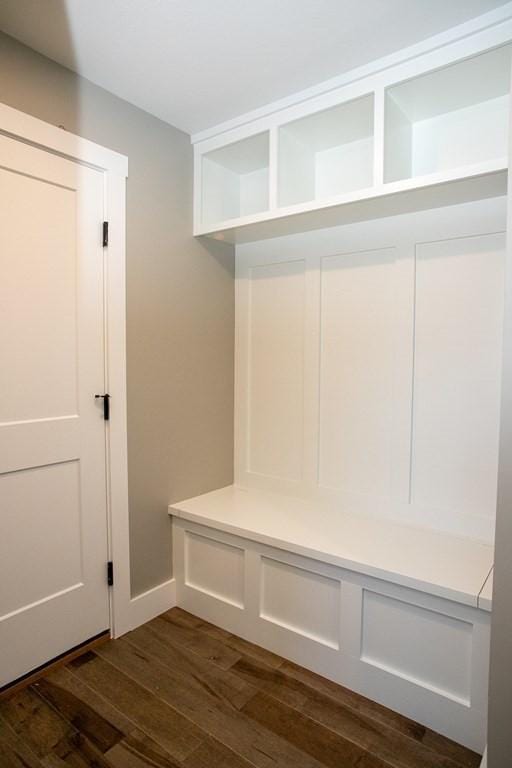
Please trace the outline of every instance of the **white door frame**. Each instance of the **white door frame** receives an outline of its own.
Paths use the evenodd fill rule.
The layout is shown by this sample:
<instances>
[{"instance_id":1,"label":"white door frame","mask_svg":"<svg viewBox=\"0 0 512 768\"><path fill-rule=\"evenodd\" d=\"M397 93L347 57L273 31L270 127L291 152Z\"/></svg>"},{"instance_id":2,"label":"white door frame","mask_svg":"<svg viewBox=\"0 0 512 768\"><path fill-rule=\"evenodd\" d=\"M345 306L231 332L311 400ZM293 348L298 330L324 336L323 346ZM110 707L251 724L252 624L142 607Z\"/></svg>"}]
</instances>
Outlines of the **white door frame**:
<instances>
[{"instance_id":1,"label":"white door frame","mask_svg":"<svg viewBox=\"0 0 512 768\"><path fill-rule=\"evenodd\" d=\"M126 179L128 174L128 158L122 155L5 105L0 103L0 133L85 165L91 166L103 173L104 183L104 219L109 222L109 242L105 254L105 372L106 390L112 397L112 418L106 425L108 545L109 558L114 564L114 584L110 592L110 627L112 636L117 637L134 627L131 607L127 453L126 377L125 214Z\"/></svg>"}]
</instances>

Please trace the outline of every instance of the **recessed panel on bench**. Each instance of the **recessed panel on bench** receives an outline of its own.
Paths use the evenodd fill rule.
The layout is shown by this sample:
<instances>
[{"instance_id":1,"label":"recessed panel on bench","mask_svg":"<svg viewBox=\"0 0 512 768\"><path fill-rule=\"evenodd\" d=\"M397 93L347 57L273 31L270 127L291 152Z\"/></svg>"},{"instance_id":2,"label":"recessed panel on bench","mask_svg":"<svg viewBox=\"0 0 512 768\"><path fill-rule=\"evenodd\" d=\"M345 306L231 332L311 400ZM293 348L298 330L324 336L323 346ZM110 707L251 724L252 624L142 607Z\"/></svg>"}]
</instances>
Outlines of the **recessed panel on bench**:
<instances>
[{"instance_id":1,"label":"recessed panel on bench","mask_svg":"<svg viewBox=\"0 0 512 768\"><path fill-rule=\"evenodd\" d=\"M361 642L361 660L469 706L470 702L472 663L472 624L446 615L363 589L362 631Z\"/></svg>"},{"instance_id":2,"label":"recessed panel on bench","mask_svg":"<svg viewBox=\"0 0 512 768\"><path fill-rule=\"evenodd\" d=\"M261 591L260 616L265 619L325 645L337 649L339 645L340 605L340 594L341 582L270 558L261 557Z\"/></svg>"},{"instance_id":3,"label":"recessed panel on bench","mask_svg":"<svg viewBox=\"0 0 512 768\"><path fill-rule=\"evenodd\" d=\"M244 551L237 547L189 532L185 533L185 585L210 595L240 608L244 608Z\"/></svg>"}]
</instances>

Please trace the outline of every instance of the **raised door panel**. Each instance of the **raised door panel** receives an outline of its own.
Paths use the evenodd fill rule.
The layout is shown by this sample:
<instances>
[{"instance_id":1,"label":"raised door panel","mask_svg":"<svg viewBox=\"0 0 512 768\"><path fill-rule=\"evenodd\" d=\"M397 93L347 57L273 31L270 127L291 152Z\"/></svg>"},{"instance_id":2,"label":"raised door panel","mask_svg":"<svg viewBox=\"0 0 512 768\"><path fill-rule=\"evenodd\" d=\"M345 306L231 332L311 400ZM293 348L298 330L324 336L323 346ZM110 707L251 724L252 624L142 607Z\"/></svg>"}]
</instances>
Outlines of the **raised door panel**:
<instances>
[{"instance_id":1,"label":"raised door panel","mask_svg":"<svg viewBox=\"0 0 512 768\"><path fill-rule=\"evenodd\" d=\"M77 289L76 254L73 246L76 227L76 194L74 190L0 169L0 193L2 201L2 249L9 261L8 268L2 270L0 289L0 347L2 351L2 367L10 373L0 378L0 423L69 416L77 413L77 334L76 293ZM30 205L30 222L22 231L8 223L17 221L28 201ZM58 210L59 222L54 222Z\"/></svg>"}]
</instances>

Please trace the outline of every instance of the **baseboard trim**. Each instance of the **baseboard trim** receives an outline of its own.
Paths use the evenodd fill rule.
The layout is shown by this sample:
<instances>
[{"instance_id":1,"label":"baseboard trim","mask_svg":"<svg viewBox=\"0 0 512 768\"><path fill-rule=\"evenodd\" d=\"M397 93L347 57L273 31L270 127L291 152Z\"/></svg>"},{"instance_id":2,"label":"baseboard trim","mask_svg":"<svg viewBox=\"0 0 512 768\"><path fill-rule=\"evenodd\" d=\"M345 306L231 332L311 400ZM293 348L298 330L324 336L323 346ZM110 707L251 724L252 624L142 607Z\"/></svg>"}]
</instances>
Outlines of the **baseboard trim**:
<instances>
[{"instance_id":1,"label":"baseboard trim","mask_svg":"<svg viewBox=\"0 0 512 768\"><path fill-rule=\"evenodd\" d=\"M129 611L129 631L149 621L164 612L176 606L176 580L173 578L148 590L130 600Z\"/></svg>"}]
</instances>

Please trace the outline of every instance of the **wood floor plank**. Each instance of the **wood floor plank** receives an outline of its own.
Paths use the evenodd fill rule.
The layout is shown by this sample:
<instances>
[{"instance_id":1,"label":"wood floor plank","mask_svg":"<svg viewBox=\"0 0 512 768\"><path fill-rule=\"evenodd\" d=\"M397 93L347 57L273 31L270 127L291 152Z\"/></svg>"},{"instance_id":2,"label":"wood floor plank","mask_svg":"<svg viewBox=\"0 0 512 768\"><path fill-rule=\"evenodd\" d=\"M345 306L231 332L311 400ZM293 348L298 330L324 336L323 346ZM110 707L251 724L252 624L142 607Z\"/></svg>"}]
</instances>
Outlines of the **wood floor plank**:
<instances>
[{"instance_id":1,"label":"wood floor plank","mask_svg":"<svg viewBox=\"0 0 512 768\"><path fill-rule=\"evenodd\" d=\"M58 678L50 677L40 680L33 686L39 696L49 703L66 720L79 732L104 754L123 738L124 733L100 714L92 707L74 693L59 685Z\"/></svg>"},{"instance_id":2,"label":"wood floor plank","mask_svg":"<svg viewBox=\"0 0 512 768\"><path fill-rule=\"evenodd\" d=\"M87 736L89 720L80 716L82 704L94 711L95 715L108 723L111 728L125 736L133 732L136 728L135 723L128 718L117 708L77 677L70 666L51 673L48 677L48 681L69 695L69 699L63 699L66 703L66 707L60 710L60 704L56 699L52 699L54 707L64 716L72 722L78 730ZM72 697L76 698L76 707L71 705L73 701ZM38 690L37 683L33 687ZM80 661L74 664L79 665Z\"/></svg>"},{"instance_id":3,"label":"wood floor plank","mask_svg":"<svg viewBox=\"0 0 512 768\"><path fill-rule=\"evenodd\" d=\"M205 622L200 618L190 613L179 607L175 607L162 614L171 616L174 622L188 628L196 628L205 624Z\"/></svg>"},{"instance_id":4,"label":"wood floor plank","mask_svg":"<svg viewBox=\"0 0 512 768\"><path fill-rule=\"evenodd\" d=\"M340 736L322 725L311 720L302 713L275 699L264 692L260 692L245 705L242 711L277 735L285 738L291 743L317 760L320 764L331 768L391 768L389 763L367 752L356 744Z\"/></svg>"},{"instance_id":5,"label":"wood floor plank","mask_svg":"<svg viewBox=\"0 0 512 768\"><path fill-rule=\"evenodd\" d=\"M115 706L141 730L152 738L178 762L186 759L203 741L204 735L200 729L163 701L108 662L94 654L89 654L86 662L79 665L71 665L74 673L85 683ZM104 650L115 648L116 654L120 639L114 643L103 646Z\"/></svg>"},{"instance_id":6,"label":"wood floor plank","mask_svg":"<svg viewBox=\"0 0 512 768\"><path fill-rule=\"evenodd\" d=\"M303 714L339 734L349 738L369 752L380 757L395 768L460 768L460 766L448 757L442 756L426 747L422 742L415 741L384 725L379 725L376 721L355 712L351 709L328 700L320 694L315 694L301 709Z\"/></svg>"},{"instance_id":7,"label":"wood floor plank","mask_svg":"<svg viewBox=\"0 0 512 768\"><path fill-rule=\"evenodd\" d=\"M42 761L44 768L111 768L110 764L104 756L98 749L79 733L77 733L61 740Z\"/></svg>"},{"instance_id":8,"label":"wood floor plank","mask_svg":"<svg viewBox=\"0 0 512 768\"><path fill-rule=\"evenodd\" d=\"M126 635L124 639L139 649L148 653L172 670L181 674L184 682L191 680L195 685L203 686L215 696L239 710L251 696L255 695L256 689L253 685L247 682L240 676L221 669L215 665L199 656L186 647L169 642L166 633L161 631L161 625L155 622L151 625L143 626Z\"/></svg>"},{"instance_id":9,"label":"wood floor plank","mask_svg":"<svg viewBox=\"0 0 512 768\"><path fill-rule=\"evenodd\" d=\"M449 758L439 755L421 743L386 725L377 721L354 709L338 702L277 670L273 670L251 659L242 659L233 666L232 670L240 674L255 685L261 680L261 689L282 702L300 710L303 714L386 761L394 768L461 768Z\"/></svg>"},{"instance_id":10,"label":"wood floor plank","mask_svg":"<svg viewBox=\"0 0 512 768\"><path fill-rule=\"evenodd\" d=\"M200 747L189 756L184 763L184 768L224 768L255 768L254 763L250 762L217 740L211 737L207 737Z\"/></svg>"},{"instance_id":11,"label":"wood floor plank","mask_svg":"<svg viewBox=\"0 0 512 768\"><path fill-rule=\"evenodd\" d=\"M427 746L438 754L452 759L462 768L479 768L481 762L482 756L471 750L427 728L421 742Z\"/></svg>"},{"instance_id":12,"label":"wood floor plank","mask_svg":"<svg viewBox=\"0 0 512 768\"><path fill-rule=\"evenodd\" d=\"M213 661L219 666L224 669L228 669L240 658L240 654L222 642L204 633L197 632L194 628L186 626L179 621L175 619L174 615L169 612L153 620L150 624L151 626L160 624L162 631L166 631L170 640L189 648L199 655L208 660Z\"/></svg>"},{"instance_id":13,"label":"wood floor plank","mask_svg":"<svg viewBox=\"0 0 512 768\"><path fill-rule=\"evenodd\" d=\"M385 757L391 765L408 768L427 768L438 765L442 768L473 768L479 764L479 757L470 751L451 748L451 743L439 736L436 742L427 742L428 734L427 729L382 706L297 666L285 661L278 667L270 667L252 657L244 655L230 668L234 673L283 702L302 711L308 716L362 746L374 754ZM180 610L177 621L186 625L191 633L211 632L213 627ZM229 633L224 633L226 641L230 638ZM462 754L464 761L458 761Z\"/></svg>"},{"instance_id":14,"label":"wood floor plank","mask_svg":"<svg viewBox=\"0 0 512 768\"><path fill-rule=\"evenodd\" d=\"M258 688L274 696L285 703L295 708L302 708L307 702L312 690L300 682L288 677L278 668L272 668L254 658L244 656L231 667L231 672L240 676L245 680Z\"/></svg>"},{"instance_id":15,"label":"wood floor plank","mask_svg":"<svg viewBox=\"0 0 512 768\"><path fill-rule=\"evenodd\" d=\"M294 663L287 660L282 665L281 670L287 677L323 694L341 704L349 707L403 733L417 740L421 740L425 732L425 727L336 683Z\"/></svg>"},{"instance_id":16,"label":"wood floor plank","mask_svg":"<svg viewBox=\"0 0 512 768\"><path fill-rule=\"evenodd\" d=\"M75 734L74 729L66 722L46 703L31 689L24 689L7 700L0 702L0 713L18 736L20 736L36 755L40 758L46 757L60 741Z\"/></svg>"},{"instance_id":17,"label":"wood floor plank","mask_svg":"<svg viewBox=\"0 0 512 768\"><path fill-rule=\"evenodd\" d=\"M290 661L285 661L281 668L282 672L292 679L302 682L308 687L326 695L343 706L347 706L415 740L424 744L442 757L450 758L463 768L479 768L481 759L480 755L464 747L416 722L325 678Z\"/></svg>"},{"instance_id":18,"label":"wood floor plank","mask_svg":"<svg viewBox=\"0 0 512 768\"><path fill-rule=\"evenodd\" d=\"M0 704L0 768L477 768L481 758L471 751L382 706L177 608L159 618L55 671Z\"/></svg>"},{"instance_id":19,"label":"wood floor plank","mask_svg":"<svg viewBox=\"0 0 512 768\"><path fill-rule=\"evenodd\" d=\"M187 628L187 647L193 650L194 644L191 638L193 634L207 634L226 643L234 650L240 651L241 657L231 666L231 671L292 707L302 709L304 714L341 734L353 738L373 752L392 760L391 764L415 768L419 766L438 766L449 768L477 768L480 763L480 756L411 720L324 678L255 646L180 609L173 609L166 615L174 623ZM270 656L272 666L268 666L262 659L268 660Z\"/></svg>"},{"instance_id":20,"label":"wood floor plank","mask_svg":"<svg viewBox=\"0 0 512 768\"><path fill-rule=\"evenodd\" d=\"M195 723L210 735L259 768L273 768L277 765L283 768L319 768L319 763L309 755L296 748L285 739L277 736L270 730L263 727L252 718L246 717L202 686L185 685L178 674L164 666L150 655L135 648L122 638L116 642L116 648L107 645L100 649L101 659L110 663L148 689L157 697L161 699Z\"/></svg>"},{"instance_id":21,"label":"wood floor plank","mask_svg":"<svg viewBox=\"0 0 512 768\"><path fill-rule=\"evenodd\" d=\"M283 658L265 649L209 623L196 618L181 609L174 608L158 617L175 627L180 628L186 632L176 632L175 640L198 652L205 640L200 638L205 635L215 643L212 647L221 658L220 666L227 668L238 659L239 655L246 655L254 657L272 667L277 668L284 662ZM223 664L222 648L232 651L228 659L232 659L231 664ZM213 656L204 656L210 660L218 662Z\"/></svg>"},{"instance_id":22,"label":"wood floor plank","mask_svg":"<svg viewBox=\"0 0 512 768\"><path fill-rule=\"evenodd\" d=\"M138 730L134 730L133 732L114 745L105 755L109 762L112 768L182 768L184 764L173 760L167 752L156 744L154 740L146 736L146 734Z\"/></svg>"},{"instance_id":23,"label":"wood floor plank","mask_svg":"<svg viewBox=\"0 0 512 768\"><path fill-rule=\"evenodd\" d=\"M266 649L235 635L229 635L225 642L228 647L242 655L251 657L266 664L268 666L276 669L280 668L284 660L282 657L277 655Z\"/></svg>"},{"instance_id":24,"label":"wood floor plank","mask_svg":"<svg viewBox=\"0 0 512 768\"><path fill-rule=\"evenodd\" d=\"M240 673L246 660L250 664L250 658L260 661L275 670L278 669L290 679L286 690L287 702L294 706L299 706L305 703L308 697L307 691L312 689L324 694L338 702L372 718L416 740L422 740L427 729L423 726L387 708L291 662L232 635L225 631L188 614L181 609L173 609L168 613L174 616L174 611L179 610L179 621L187 622L191 631L224 637L226 642L230 641L232 645L236 644L242 655L240 659L236 661L231 669ZM274 684L280 684L280 675L274 676L269 673L265 684L262 685L270 693ZM269 666L267 653L273 661ZM280 695L285 695L284 689Z\"/></svg>"},{"instance_id":25,"label":"wood floor plank","mask_svg":"<svg viewBox=\"0 0 512 768\"><path fill-rule=\"evenodd\" d=\"M284 662L284 658L212 624L204 620L198 618L180 608L175 607L164 615L174 622L189 629L196 630L220 641L225 645L241 653L255 658L263 662L272 667L277 668Z\"/></svg>"},{"instance_id":26,"label":"wood floor plank","mask_svg":"<svg viewBox=\"0 0 512 768\"><path fill-rule=\"evenodd\" d=\"M23 738L13 731L0 714L0 765L3 768L42 768L42 764L40 760L30 748Z\"/></svg>"}]
</instances>

